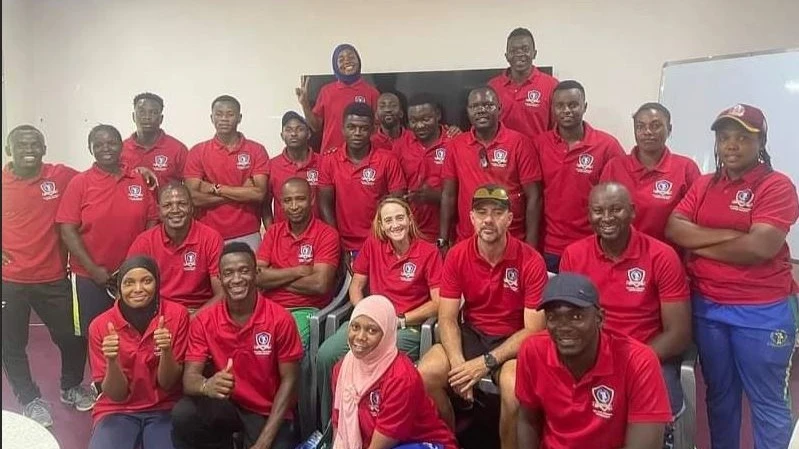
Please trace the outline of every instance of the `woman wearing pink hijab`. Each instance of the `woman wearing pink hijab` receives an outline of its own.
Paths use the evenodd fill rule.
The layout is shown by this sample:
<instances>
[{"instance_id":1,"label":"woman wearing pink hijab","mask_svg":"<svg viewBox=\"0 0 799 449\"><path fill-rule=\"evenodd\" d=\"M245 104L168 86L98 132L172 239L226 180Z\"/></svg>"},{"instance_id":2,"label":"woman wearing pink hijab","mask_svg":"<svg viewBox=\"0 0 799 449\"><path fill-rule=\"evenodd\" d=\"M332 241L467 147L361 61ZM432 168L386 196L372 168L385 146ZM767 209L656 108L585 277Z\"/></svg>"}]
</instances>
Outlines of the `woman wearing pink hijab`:
<instances>
[{"instance_id":1,"label":"woman wearing pink hijab","mask_svg":"<svg viewBox=\"0 0 799 449\"><path fill-rule=\"evenodd\" d=\"M410 359L405 355L398 352L396 345L397 331L397 319L393 304L384 296L373 295L365 298L357 304L352 314L348 331L349 352L333 369L332 384L334 399L332 423L335 430L333 449L388 449L398 447L409 448L423 444L426 448L453 449L458 448L454 435L438 415L433 400L426 395L421 378Z\"/></svg>"}]
</instances>

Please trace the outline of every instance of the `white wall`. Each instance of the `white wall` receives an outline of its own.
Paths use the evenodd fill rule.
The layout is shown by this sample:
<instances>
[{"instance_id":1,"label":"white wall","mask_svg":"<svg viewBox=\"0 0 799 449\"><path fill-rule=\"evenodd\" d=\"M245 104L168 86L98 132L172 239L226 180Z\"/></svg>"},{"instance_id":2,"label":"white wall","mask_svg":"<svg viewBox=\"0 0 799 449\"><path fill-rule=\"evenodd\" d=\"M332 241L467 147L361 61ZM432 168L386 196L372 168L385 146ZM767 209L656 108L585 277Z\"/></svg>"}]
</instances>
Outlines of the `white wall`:
<instances>
[{"instance_id":1,"label":"white wall","mask_svg":"<svg viewBox=\"0 0 799 449\"><path fill-rule=\"evenodd\" d=\"M631 113L640 103L657 99L661 65L668 60L786 47L799 46L799 0L3 0L3 9L17 9L10 19L3 18L3 58L7 78L9 128L25 120L40 125L48 138L49 159L67 161L78 168L86 168L91 161L85 143L89 128L99 122L116 124L125 134L132 132L132 95L145 90L161 94L166 100L164 128L190 146L213 132L208 118L211 100L219 94L230 93L242 100L244 119L241 128L249 137L262 141L273 155L280 150L279 117L289 108L298 109L293 91L302 73L330 73L330 53L337 43L350 42L357 46L364 60L364 72L504 67L505 36L516 25L529 27L536 36L540 65L554 65L559 79L576 78L587 87L590 121L616 135L627 147L632 143ZM15 40L6 40L6 20L25 21L13 25Z\"/></svg>"}]
</instances>

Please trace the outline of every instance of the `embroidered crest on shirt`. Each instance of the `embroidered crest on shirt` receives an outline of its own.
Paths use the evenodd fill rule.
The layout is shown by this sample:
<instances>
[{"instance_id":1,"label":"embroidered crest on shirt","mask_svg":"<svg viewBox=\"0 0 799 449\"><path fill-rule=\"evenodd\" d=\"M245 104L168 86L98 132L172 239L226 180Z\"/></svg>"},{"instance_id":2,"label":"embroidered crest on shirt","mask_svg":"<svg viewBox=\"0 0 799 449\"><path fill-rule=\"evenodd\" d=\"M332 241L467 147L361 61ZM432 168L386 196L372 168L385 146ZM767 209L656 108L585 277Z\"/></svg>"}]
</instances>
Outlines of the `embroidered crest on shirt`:
<instances>
[{"instance_id":1,"label":"embroidered crest on shirt","mask_svg":"<svg viewBox=\"0 0 799 449\"><path fill-rule=\"evenodd\" d=\"M183 256L183 267L184 271L195 271L197 264L197 253L193 251L186 251Z\"/></svg>"},{"instance_id":2,"label":"embroidered crest on shirt","mask_svg":"<svg viewBox=\"0 0 799 449\"><path fill-rule=\"evenodd\" d=\"M164 155L158 155L154 157L153 168L156 171L164 171L168 169L168 157Z\"/></svg>"},{"instance_id":3,"label":"embroidered crest on shirt","mask_svg":"<svg viewBox=\"0 0 799 449\"><path fill-rule=\"evenodd\" d=\"M627 278L626 287L628 291L633 292L643 292L645 288L646 280L646 271L640 268L637 267L627 270Z\"/></svg>"},{"instance_id":4,"label":"embroidered crest on shirt","mask_svg":"<svg viewBox=\"0 0 799 449\"><path fill-rule=\"evenodd\" d=\"M298 254L298 263L303 264L313 261L313 246L310 244L303 244L299 247Z\"/></svg>"},{"instance_id":5,"label":"embroidered crest on shirt","mask_svg":"<svg viewBox=\"0 0 799 449\"><path fill-rule=\"evenodd\" d=\"M128 188L128 198L132 201L143 201L142 185L129 185Z\"/></svg>"},{"instance_id":6,"label":"embroidered crest on shirt","mask_svg":"<svg viewBox=\"0 0 799 449\"><path fill-rule=\"evenodd\" d=\"M592 404L594 414L602 418L611 418L613 413L613 402L615 394L613 389L604 385L600 385L592 388L592 395L594 400Z\"/></svg>"},{"instance_id":7,"label":"embroidered crest on shirt","mask_svg":"<svg viewBox=\"0 0 799 449\"><path fill-rule=\"evenodd\" d=\"M318 184L319 174L317 170L315 169L308 169L306 173L306 179L309 184L313 186L315 186Z\"/></svg>"},{"instance_id":8,"label":"embroidered crest on shirt","mask_svg":"<svg viewBox=\"0 0 799 449\"><path fill-rule=\"evenodd\" d=\"M515 292L517 292L519 288L519 271L515 268L506 268L505 272L504 283L504 287L510 289Z\"/></svg>"},{"instance_id":9,"label":"embroidered crest on shirt","mask_svg":"<svg viewBox=\"0 0 799 449\"><path fill-rule=\"evenodd\" d=\"M402 265L401 275L401 280L408 282L412 281L414 279L417 267L413 262L407 262Z\"/></svg>"},{"instance_id":10,"label":"embroidered crest on shirt","mask_svg":"<svg viewBox=\"0 0 799 449\"><path fill-rule=\"evenodd\" d=\"M375 184L377 174L375 170L371 167L367 167L362 171L361 180L361 184L370 186Z\"/></svg>"},{"instance_id":11,"label":"embroidered crest on shirt","mask_svg":"<svg viewBox=\"0 0 799 449\"><path fill-rule=\"evenodd\" d=\"M653 193L652 191L653 197L667 200L671 199L672 195L672 189L673 185L671 181L665 180L659 180L654 183Z\"/></svg>"},{"instance_id":12,"label":"embroidered crest on shirt","mask_svg":"<svg viewBox=\"0 0 799 449\"><path fill-rule=\"evenodd\" d=\"M499 147L498 149L493 150L491 160L491 165L496 167L503 168L507 166L508 160L508 151Z\"/></svg>"},{"instance_id":13,"label":"embroidered crest on shirt","mask_svg":"<svg viewBox=\"0 0 799 449\"><path fill-rule=\"evenodd\" d=\"M525 105L529 107L536 107L540 106L540 102L541 94L538 90L531 90L527 92L527 97L525 101Z\"/></svg>"},{"instance_id":14,"label":"embroidered crest on shirt","mask_svg":"<svg viewBox=\"0 0 799 449\"><path fill-rule=\"evenodd\" d=\"M754 195L751 189L744 189L737 192L735 197L729 207L732 210L742 212L749 212L752 210Z\"/></svg>"},{"instance_id":15,"label":"embroidered crest on shirt","mask_svg":"<svg viewBox=\"0 0 799 449\"><path fill-rule=\"evenodd\" d=\"M246 153L242 153L237 155L237 168L241 170L247 169L250 168L250 155Z\"/></svg>"},{"instance_id":16,"label":"embroidered crest on shirt","mask_svg":"<svg viewBox=\"0 0 799 449\"><path fill-rule=\"evenodd\" d=\"M255 334L254 355L267 355L271 354L272 350L271 334L267 332L259 332Z\"/></svg>"},{"instance_id":17,"label":"embroidered crest on shirt","mask_svg":"<svg viewBox=\"0 0 799 449\"><path fill-rule=\"evenodd\" d=\"M435 149L434 159L434 163L438 165L442 165L444 163L446 155L446 149L442 147Z\"/></svg>"},{"instance_id":18,"label":"embroidered crest on shirt","mask_svg":"<svg viewBox=\"0 0 799 449\"><path fill-rule=\"evenodd\" d=\"M358 95L354 97L354 101L358 103L366 103L366 99L364 96Z\"/></svg>"},{"instance_id":19,"label":"embroidered crest on shirt","mask_svg":"<svg viewBox=\"0 0 799 449\"><path fill-rule=\"evenodd\" d=\"M375 390L369 394L369 411L372 416L377 416L380 410L381 397L379 391Z\"/></svg>"},{"instance_id":20,"label":"embroidered crest on shirt","mask_svg":"<svg viewBox=\"0 0 799 449\"><path fill-rule=\"evenodd\" d=\"M60 194L54 181L48 181L41 182L40 187L42 194L42 200L50 200L58 198Z\"/></svg>"},{"instance_id":21,"label":"embroidered crest on shirt","mask_svg":"<svg viewBox=\"0 0 799 449\"><path fill-rule=\"evenodd\" d=\"M577 160L576 171L580 173L584 173L589 174L593 172L594 157L590 154L586 153L580 154Z\"/></svg>"},{"instance_id":22,"label":"embroidered crest on shirt","mask_svg":"<svg viewBox=\"0 0 799 449\"><path fill-rule=\"evenodd\" d=\"M778 348L787 346L789 344L789 340L788 333L783 330L776 330L770 333L770 342L767 344L772 347Z\"/></svg>"}]
</instances>

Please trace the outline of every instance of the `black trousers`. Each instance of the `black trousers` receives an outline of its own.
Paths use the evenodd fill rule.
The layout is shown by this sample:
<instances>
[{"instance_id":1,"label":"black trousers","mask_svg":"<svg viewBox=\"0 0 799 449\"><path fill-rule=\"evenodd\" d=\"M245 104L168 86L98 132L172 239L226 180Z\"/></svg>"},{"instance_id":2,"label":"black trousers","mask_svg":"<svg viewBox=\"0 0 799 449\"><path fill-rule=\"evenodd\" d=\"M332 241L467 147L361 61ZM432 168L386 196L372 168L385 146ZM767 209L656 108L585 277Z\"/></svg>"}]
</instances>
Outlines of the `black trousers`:
<instances>
[{"instance_id":1,"label":"black trousers","mask_svg":"<svg viewBox=\"0 0 799 449\"><path fill-rule=\"evenodd\" d=\"M242 409L229 400L212 399L204 396L185 396L172 409L172 441L175 449L229 449L233 448L234 432L242 437L245 449L251 447L255 442L266 424L267 417ZM293 422L287 420L282 424L270 449L293 449L300 442Z\"/></svg>"},{"instance_id":2,"label":"black trousers","mask_svg":"<svg viewBox=\"0 0 799 449\"><path fill-rule=\"evenodd\" d=\"M79 385L83 379L87 355L86 339L74 335L72 297L71 286L67 278L56 282L37 284L27 284L2 281L2 365L13 391L20 403L24 405L41 395L39 388L32 378L26 349L29 338L29 324L31 307L37 314L48 328L52 341L59 347L61 358L61 389L67 389Z\"/></svg>"}]
</instances>

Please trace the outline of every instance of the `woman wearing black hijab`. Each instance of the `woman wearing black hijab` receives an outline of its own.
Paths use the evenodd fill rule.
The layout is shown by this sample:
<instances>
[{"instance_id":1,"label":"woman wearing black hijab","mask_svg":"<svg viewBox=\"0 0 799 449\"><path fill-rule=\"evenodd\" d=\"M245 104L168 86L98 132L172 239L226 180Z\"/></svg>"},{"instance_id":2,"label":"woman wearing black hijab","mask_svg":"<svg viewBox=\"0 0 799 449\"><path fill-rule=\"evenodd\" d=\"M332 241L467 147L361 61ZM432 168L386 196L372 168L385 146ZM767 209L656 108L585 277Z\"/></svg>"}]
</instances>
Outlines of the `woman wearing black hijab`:
<instances>
[{"instance_id":1,"label":"woman wearing black hijab","mask_svg":"<svg viewBox=\"0 0 799 449\"><path fill-rule=\"evenodd\" d=\"M88 449L172 449L170 411L182 394L181 383L184 356L186 351L189 316L185 308L172 302L159 300L160 281L157 265L153 259L142 255L126 259L120 268L117 282L118 292L114 306L94 319L89 327L89 355L93 381L101 392L93 411L93 430Z\"/></svg>"}]
</instances>

